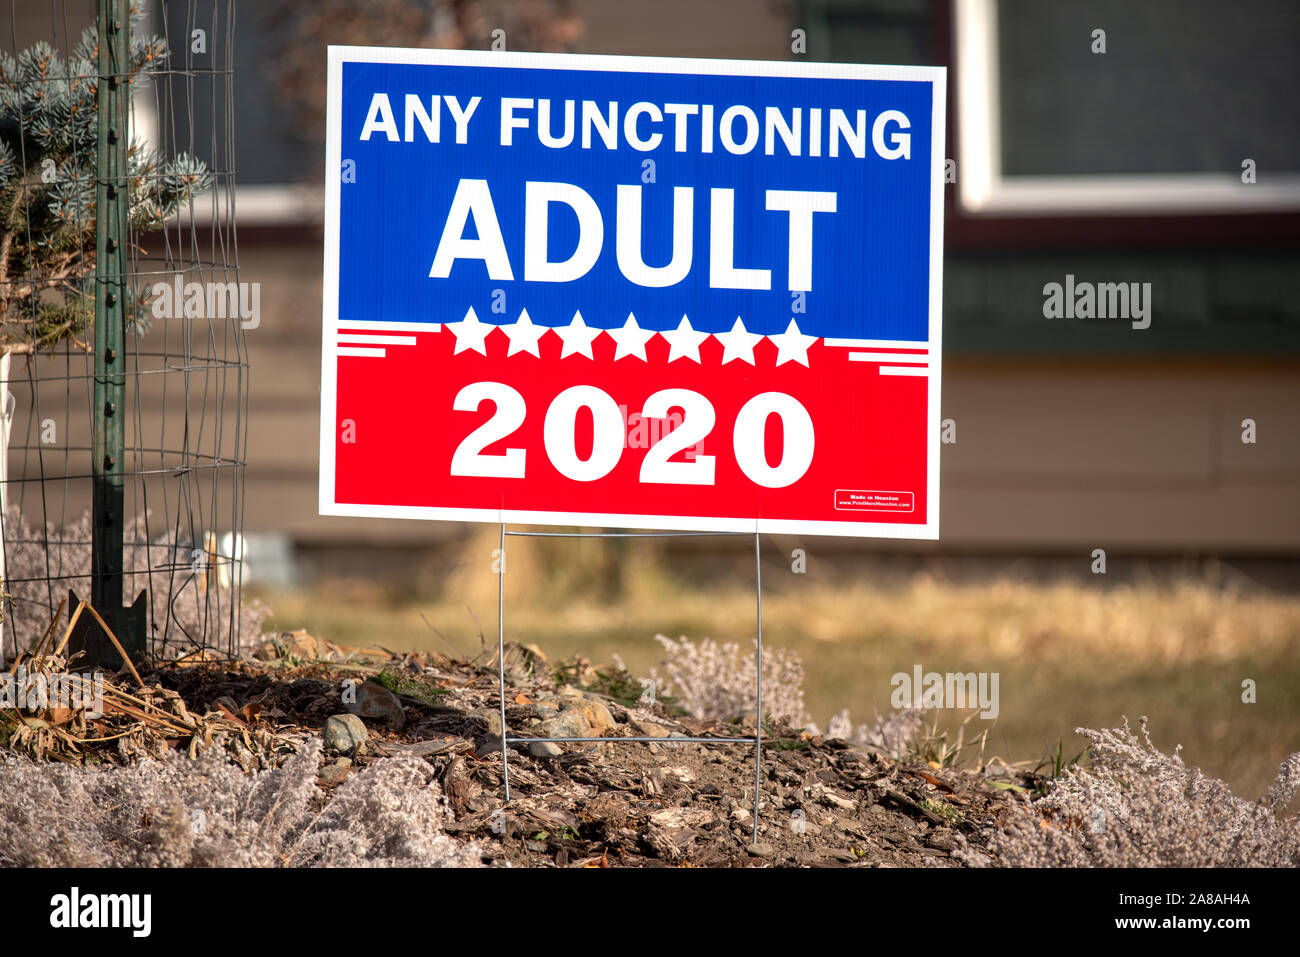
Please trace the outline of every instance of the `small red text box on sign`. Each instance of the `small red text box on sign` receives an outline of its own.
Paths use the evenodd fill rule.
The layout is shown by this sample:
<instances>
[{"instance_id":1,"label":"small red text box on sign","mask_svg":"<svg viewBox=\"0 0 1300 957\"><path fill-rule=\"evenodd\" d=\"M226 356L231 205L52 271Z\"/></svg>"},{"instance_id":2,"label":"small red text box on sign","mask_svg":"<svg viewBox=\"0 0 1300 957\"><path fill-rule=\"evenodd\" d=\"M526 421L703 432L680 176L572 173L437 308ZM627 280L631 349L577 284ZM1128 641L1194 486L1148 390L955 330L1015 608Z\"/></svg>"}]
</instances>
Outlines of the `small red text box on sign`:
<instances>
[{"instance_id":1,"label":"small red text box on sign","mask_svg":"<svg viewBox=\"0 0 1300 957\"><path fill-rule=\"evenodd\" d=\"M854 511L913 512L915 505L913 492L892 492L865 490L837 489L835 493L835 506L836 510Z\"/></svg>"}]
</instances>

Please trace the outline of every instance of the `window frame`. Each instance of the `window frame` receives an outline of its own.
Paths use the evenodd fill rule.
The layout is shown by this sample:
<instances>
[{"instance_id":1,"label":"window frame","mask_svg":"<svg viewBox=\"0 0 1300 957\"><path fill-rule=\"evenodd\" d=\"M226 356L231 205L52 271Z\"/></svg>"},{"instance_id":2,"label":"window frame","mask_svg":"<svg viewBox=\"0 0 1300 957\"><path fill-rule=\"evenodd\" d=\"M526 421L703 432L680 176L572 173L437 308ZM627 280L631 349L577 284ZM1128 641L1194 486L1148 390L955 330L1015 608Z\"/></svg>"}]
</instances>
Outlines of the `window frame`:
<instances>
[{"instance_id":1,"label":"window frame","mask_svg":"<svg viewBox=\"0 0 1300 957\"><path fill-rule=\"evenodd\" d=\"M975 217L1104 217L1120 215L1190 216L1300 212L1300 173L1270 173L1265 180L1244 188L1237 173L1161 173L1130 175L1073 174L1044 176L1005 176L1001 169L1000 116L997 32L998 0L953 0L952 38L955 117L957 124L957 206L962 214Z\"/></svg>"}]
</instances>

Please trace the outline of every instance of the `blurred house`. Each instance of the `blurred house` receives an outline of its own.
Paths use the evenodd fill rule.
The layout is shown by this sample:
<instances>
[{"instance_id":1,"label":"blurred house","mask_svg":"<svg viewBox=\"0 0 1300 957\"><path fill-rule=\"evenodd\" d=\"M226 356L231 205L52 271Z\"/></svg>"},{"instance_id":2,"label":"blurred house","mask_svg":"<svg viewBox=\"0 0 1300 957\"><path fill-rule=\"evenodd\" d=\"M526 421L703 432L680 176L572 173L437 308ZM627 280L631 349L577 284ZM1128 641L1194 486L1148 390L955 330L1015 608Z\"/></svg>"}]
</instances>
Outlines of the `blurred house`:
<instances>
[{"instance_id":1,"label":"blurred house","mask_svg":"<svg viewBox=\"0 0 1300 957\"><path fill-rule=\"evenodd\" d=\"M1291 102L1300 84L1300 7L1284 0L1254 0L1229 7L1206 0L1095 0L1088 4L1045 4L1019 0L573 0L572 9L586 27L577 49L594 53L931 64L949 67L948 155L955 160L945 228L943 417L953 424L942 452L942 542L943 549L1071 552L1099 547L1143 552L1294 556L1300 549L1300 113ZM464 533L457 525L317 517L316 502L320 344L322 143L302 134L267 69L278 45L253 5L239 6L233 49L240 279L262 283L261 326L247 335L250 364L246 532L283 534L298 547L373 544L424 545ZM1045 317L1046 285L1069 282L1150 284L1149 327L1140 320ZM184 42L187 26L172 16L172 43ZM191 127L201 141L209 117L195 115ZM509 3L483 3L486 17Z\"/></svg>"}]
</instances>

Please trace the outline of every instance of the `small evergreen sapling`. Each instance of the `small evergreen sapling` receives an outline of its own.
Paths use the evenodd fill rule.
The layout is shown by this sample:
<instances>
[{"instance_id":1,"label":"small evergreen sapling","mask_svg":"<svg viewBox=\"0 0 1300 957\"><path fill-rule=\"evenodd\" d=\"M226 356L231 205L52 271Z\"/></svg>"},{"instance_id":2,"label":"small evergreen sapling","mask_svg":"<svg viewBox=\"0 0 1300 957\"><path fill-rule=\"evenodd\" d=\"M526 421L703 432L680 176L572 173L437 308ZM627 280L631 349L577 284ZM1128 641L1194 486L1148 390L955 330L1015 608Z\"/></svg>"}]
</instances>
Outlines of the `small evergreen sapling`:
<instances>
[{"instance_id":1,"label":"small evergreen sapling","mask_svg":"<svg viewBox=\"0 0 1300 957\"><path fill-rule=\"evenodd\" d=\"M66 60L48 43L38 43L14 57L0 50L0 353L31 354L50 351L65 341L88 351L94 316L95 220L98 34L90 27ZM169 160L135 140L128 147L129 226L134 234L160 229L166 221L212 184L212 176L205 163L183 152ZM163 37L132 37L126 85L162 69L170 54ZM146 320L143 295L130 294L125 308L129 327L142 331ZM139 10L132 8L132 23L140 21Z\"/></svg>"}]
</instances>

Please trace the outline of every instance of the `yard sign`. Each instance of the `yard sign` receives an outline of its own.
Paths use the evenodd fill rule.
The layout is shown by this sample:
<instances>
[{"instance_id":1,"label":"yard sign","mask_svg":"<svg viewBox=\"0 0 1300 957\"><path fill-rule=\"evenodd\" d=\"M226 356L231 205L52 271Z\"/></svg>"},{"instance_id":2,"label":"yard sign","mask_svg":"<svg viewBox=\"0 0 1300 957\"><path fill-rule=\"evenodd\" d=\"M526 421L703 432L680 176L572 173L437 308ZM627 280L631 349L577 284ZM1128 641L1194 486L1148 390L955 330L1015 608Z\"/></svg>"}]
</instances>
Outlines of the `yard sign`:
<instances>
[{"instance_id":1,"label":"yard sign","mask_svg":"<svg viewBox=\"0 0 1300 957\"><path fill-rule=\"evenodd\" d=\"M329 53L320 487L321 514L593 526L938 538L938 489L944 70L936 68L331 47Z\"/></svg>"}]
</instances>

